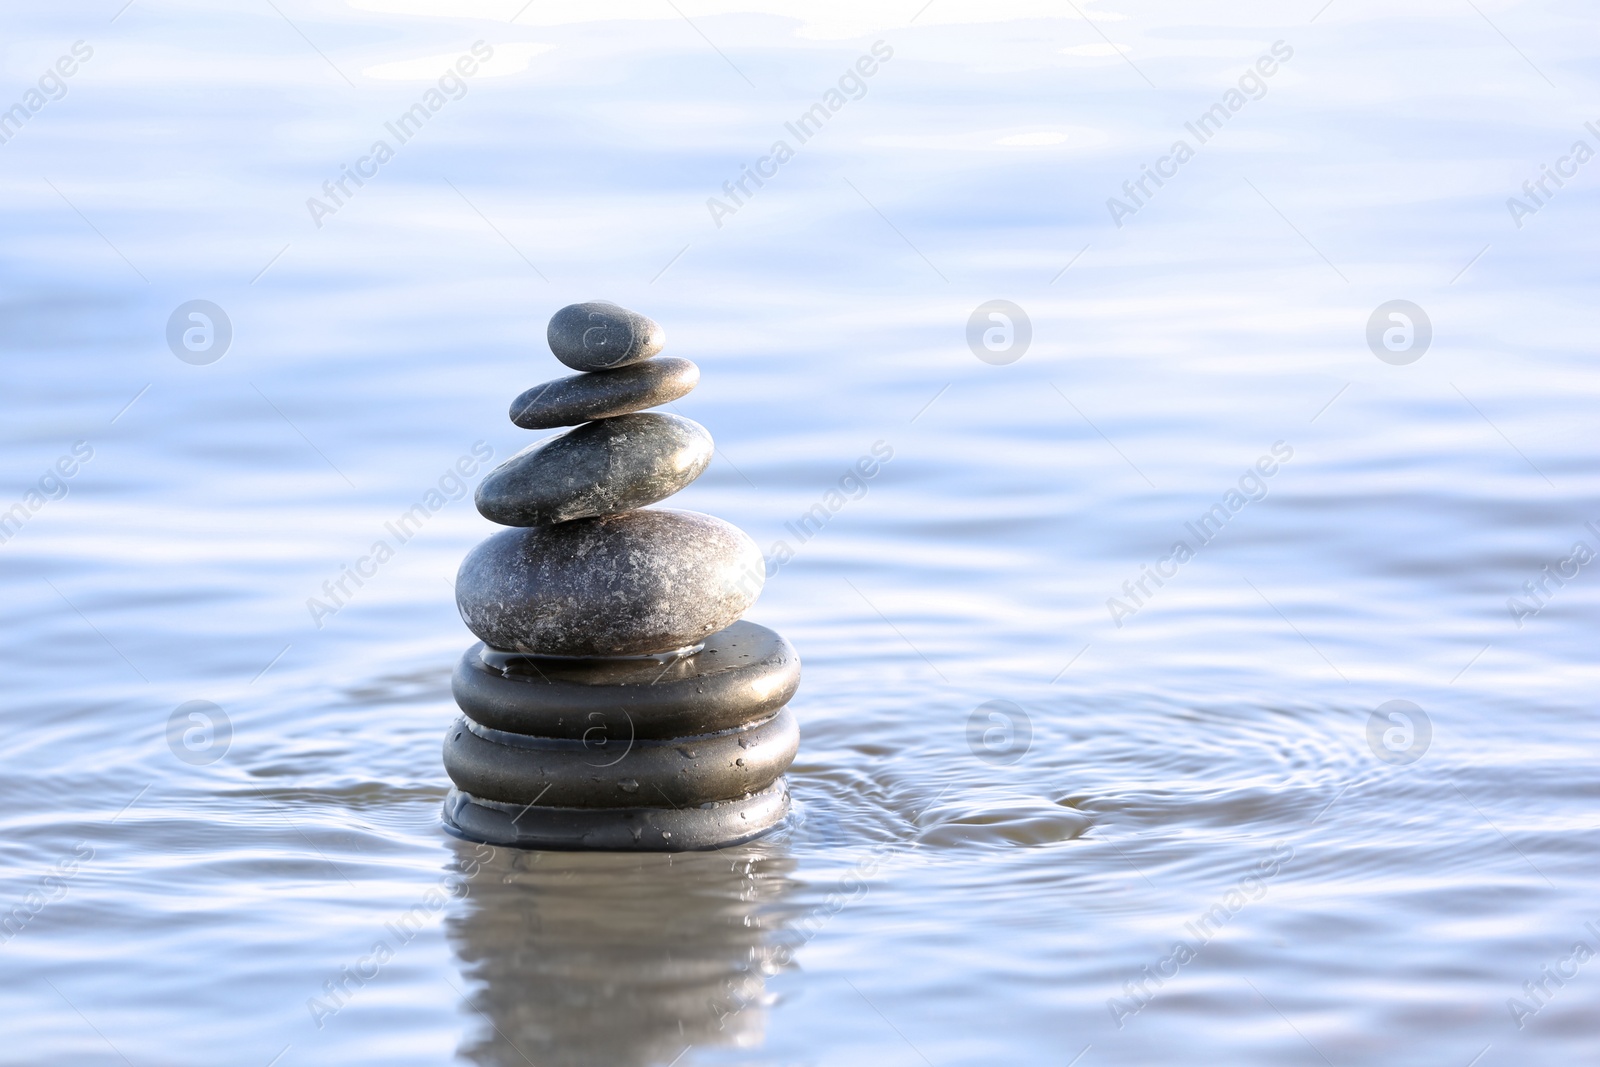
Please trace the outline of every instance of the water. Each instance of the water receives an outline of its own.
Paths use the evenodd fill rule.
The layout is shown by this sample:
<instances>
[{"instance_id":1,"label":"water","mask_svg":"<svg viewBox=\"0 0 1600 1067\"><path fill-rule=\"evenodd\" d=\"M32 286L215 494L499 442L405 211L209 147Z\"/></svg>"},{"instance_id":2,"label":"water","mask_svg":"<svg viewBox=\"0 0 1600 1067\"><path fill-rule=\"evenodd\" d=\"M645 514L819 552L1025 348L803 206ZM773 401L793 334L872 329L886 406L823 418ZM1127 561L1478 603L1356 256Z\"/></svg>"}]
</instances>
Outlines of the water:
<instances>
[{"instance_id":1,"label":"water","mask_svg":"<svg viewBox=\"0 0 1600 1067\"><path fill-rule=\"evenodd\" d=\"M1570 155L1594 112L1592 24L1571 4L1303 5L1090 4L1092 23L1040 3L716 8L497 2L226 5L111 0L5 12L5 107L82 40L93 53L0 149L4 226L3 503L29 512L2 552L9 738L3 782L3 1062L218 1064L1146 1064L1570 1064L1596 1054L1596 667L1596 528L1592 267L1596 166ZM674 504L726 516L783 561L751 616L789 636L805 660L794 825L759 843L702 856L508 854L449 838L439 827L449 670L470 639L451 605L455 565L491 528L454 494L531 438L505 420L511 397L560 371L540 340L555 307L601 296L647 311L705 376L676 409L712 429L719 458ZM369 147L480 39L495 55L380 165ZM165 339L173 309L200 298L225 309L233 339L216 362L180 362ZM1391 299L1420 305L1433 330L1421 359L1395 366L1367 348L1367 319ZM1026 310L1032 343L1010 364L978 360L965 337L975 307L1001 298ZM882 39L892 53L803 145L786 129ZM1292 51L1203 145L1186 129L1279 42ZM1122 191L1183 138L1194 152L1133 204ZM348 598L326 593L382 539L394 550ZM441 502L404 543L388 529L433 489ZM721 189L749 165L773 175L734 204ZM1205 544L1186 528L1220 502L1228 519ZM840 506L804 541L790 528L816 504ZM342 164L373 175L331 202Z\"/></svg>"}]
</instances>

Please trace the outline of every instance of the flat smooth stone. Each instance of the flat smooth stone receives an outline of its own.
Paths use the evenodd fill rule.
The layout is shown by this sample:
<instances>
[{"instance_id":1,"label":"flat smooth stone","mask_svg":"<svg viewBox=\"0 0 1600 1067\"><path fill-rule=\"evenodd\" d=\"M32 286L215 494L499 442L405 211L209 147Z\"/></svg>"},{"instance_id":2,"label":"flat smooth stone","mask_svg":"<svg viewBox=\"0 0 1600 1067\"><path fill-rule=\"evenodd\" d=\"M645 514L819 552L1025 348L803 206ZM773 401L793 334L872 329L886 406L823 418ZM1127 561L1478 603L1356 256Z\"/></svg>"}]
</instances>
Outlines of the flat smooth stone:
<instances>
[{"instance_id":1,"label":"flat smooth stone","mask_svg":"<svg viewBox=\"0 0 1600 1067\"><path fill-rule=\"evenodd\" d=\"M747 842L782 825L791 809L786 779L781 777L764 789L748 797L688 808L648 807L599 809L534 806L487 800L453 788L444 800L443 819L447 829L467 839L499 846L546 850L635 851L693 851L717 849Z\"/></svg>"},{"instance_id":2,"label":"flat smooth stone","mask_svg":"<svg viewBox=\"0 0 1600 1067\"><path fill-rule=\"evenodd\" d=\"M565 306L553 315L547 328L547 339L552 352L562 363L578 371L596 371L613 369L653 357L661 351L665 342L664 332L659 325L647 317L609 302L594 301Z\"/></svg>"},{"instance_id":3,"label":"flat smooth stone","mask_svg":"<svg viewBox=\"0 0 1600 1067\"><path fill-rule=\"evenodd\" d=\"M465 625L485 643L499 650L561 656L615 656L664 652L687 647L732 624L755 601L765 580L765 561L752 540L736 527L709 515L676 509L646 509L546 526L507 529L472 548L461 565L456 582L457 605Z\"/></svg>"},{"instance_id":4,"label":"flat smooth stone","mask_svg":"<svg viewBox=\"0 0 1600 1067\"><path fill-rule=\"evenodd\" d=\"M502 525L526 527L547 525L632 510L664 499L683 489L702 473L713 457L714 445L710 435L698 422L671 414L644 411L591 422L521 450L486 475L474 494L477 508L484 517Z\"/></svg>"},{"instance_id":5,"label":"flat smooth stone","mask_svg":"<svg viewBox=\"0 0 1600 1067\"><path fill-rule=\"evenodd\" d=\"M601 745L565 739L538 738L492 730L462 718L450 726L443 747L444 768L457 787L478 797L509 803L537 803L554 807L607 808L649 806L686 807L740 797L763 789L789 768L798 750L800 731L794 714L785 707L764 721L735 731L666 740L606 739Z\"/></svg>"},{"instance_id":6,"label":"flat smooth stone","mask_svg":"<svg viewBox=\"0 0 1600 1067\"><path fill-rule=\"evenodd\" d=\"M741 619L706 638L702 652L667 662L651 660L594 660L493 656L496 666L485 662L482 642L467 650L458 663L452 679L453 696L465 715L477 723L501 731L550 737L621 743L631 738L658 739L717 732L770 716L792 698L800 683L801 665L793 646L775 631Z\"/></svg>"},{"instance_id":7,"label":"flat smooth stone","mask_svg":"<svg viewBox=\"0 0 1600 1067\"><path fill-rule=\"evenodd\" d=\"M580 374L550 381L526 390L510 403L510 417L514 424L525 429L548 429L617 416L665 404L685 396L695 388L700 378L699 368L691 360L675 357L660 357L632 364L621 369Z\"/></svg>"}]
</instances>

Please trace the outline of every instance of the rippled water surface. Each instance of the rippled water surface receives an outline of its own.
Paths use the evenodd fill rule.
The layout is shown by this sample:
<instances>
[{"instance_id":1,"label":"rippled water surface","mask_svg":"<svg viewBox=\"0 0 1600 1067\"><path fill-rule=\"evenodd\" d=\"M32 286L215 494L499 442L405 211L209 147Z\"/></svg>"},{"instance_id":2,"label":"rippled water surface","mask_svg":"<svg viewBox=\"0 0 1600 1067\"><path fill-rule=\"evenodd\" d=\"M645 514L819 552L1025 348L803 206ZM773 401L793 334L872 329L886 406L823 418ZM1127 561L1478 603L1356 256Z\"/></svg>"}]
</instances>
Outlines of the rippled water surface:
<instances>
[{"instance_id":1,"label":"rippled water surface","mask_svg":"<svg viewBox=\"0 0 1600 1067\"><path fill-rule=\"evenodd\" d=\"M0 1063L645 1065L1576 1064L1600 1055L1595 625L1600 622L1594 283L1600 132L1592 12L1577 3L957 3L788 5L275 0L269 4L96 0L0 13L1 129L0 449L7 737L0 791ZM704 373L676 409L716 435L717 460L675 503L735 521L770 554L774 571L751 617L786 634L805 660L792 824L761 842L708 854L636 857L505 852L452 839L439 826L451 665L471 639L452 606L455 566L492 528L461 493L532 436L505 419L513 395L561 372L541 339L553 309L597 296L647 311ZM233 335L220 360L175 359L167 321L188 300L223 308ZM967 340L973 310L994 299L1021 307L1032 338L998 354ZM1432 336L1398 352L1368 347L1368 318L1394 299L1422 308ZM328 590L382 538L395 552L331 611ZM434 490L440 504L402 544L388 527ZM428 118L402 142L387 127L419 102ZM426 94L479 41L476 72ZM867 481L846 477L873 450L889 457Z\"/></svg>"}]
</instances>

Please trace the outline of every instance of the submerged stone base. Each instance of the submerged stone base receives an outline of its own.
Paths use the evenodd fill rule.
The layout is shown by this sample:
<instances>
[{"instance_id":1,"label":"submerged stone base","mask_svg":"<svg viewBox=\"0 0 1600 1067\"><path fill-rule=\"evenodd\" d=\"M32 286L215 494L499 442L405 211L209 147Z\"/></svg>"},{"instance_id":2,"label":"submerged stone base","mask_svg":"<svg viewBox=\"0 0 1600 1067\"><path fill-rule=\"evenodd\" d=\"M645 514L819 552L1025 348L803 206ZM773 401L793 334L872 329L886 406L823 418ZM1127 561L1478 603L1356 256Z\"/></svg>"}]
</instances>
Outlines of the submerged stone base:
<instances>
[{"instance_id":1,"label":"submerged stone base","mask_svg":"<svg viewBox=\"0 0 1600 1067\"><path fill-rule=\"evenodd\" d=\"M463 838L499 846L546 850L641 851L692 851L711 850L747 842L780 826L788 816L790 801L786 779L781 777L762 790L744 797L686 808L570 808L507 803L482 799L453 788L444 802L443 815L446 827Z\"/></svg>"},{"instance_id":2,"label":"submerged stone base","mask_svg":"<svg viewBox=\"0 0 1600 1067\"><path fill-rule=\"evenodd\" d=\"M445 821L454 832L474 840L523 848L670 851L712 849L749 840L781 824L789 809L784 775L799 749L799 726L786 704L798 687L800 663L792 647L777 632L742 620L705 638L694 652L656 657L560 658L496 650L480 644L468 650L458 665L451 688L464 715L446 730L443 764L455 788L445 803Z\"/></svg>"}]
</instances>

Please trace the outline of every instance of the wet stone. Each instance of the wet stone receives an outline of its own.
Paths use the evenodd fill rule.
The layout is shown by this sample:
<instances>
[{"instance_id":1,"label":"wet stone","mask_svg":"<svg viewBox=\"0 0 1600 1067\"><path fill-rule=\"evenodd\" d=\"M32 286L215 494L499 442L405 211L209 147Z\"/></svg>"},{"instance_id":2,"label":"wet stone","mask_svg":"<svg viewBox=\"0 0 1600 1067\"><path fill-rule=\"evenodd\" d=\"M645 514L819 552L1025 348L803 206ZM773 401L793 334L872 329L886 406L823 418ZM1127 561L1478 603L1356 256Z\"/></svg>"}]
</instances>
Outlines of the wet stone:
<instances>
[{"instance_id":1,"label":"wet stone","mask_svg":"<svg viewBox=\"0 0 1600 1067\"><path fill-rule=\"evenodd\" d=\"M765 561L752 540L735 526L706 514L670 509L650 509L499 532L474 548L461 565L456 584L458 608L467 627L494 649L554 656L617 656L664 652L689 646L730 625L754 602L765 580Z\"/></svg>"},{"instance_id":2,"label":"wet stone","mask_svg":"<svg viewBox=\"0 0 1600 1067\"><path fill-rule=\"evenodd\" d=\"M477 797L504 802L537 803L554 807L630 808L638 805L684 807L731 799L766 788L790 766L798 749L799 729L793 713L785 707L767 719L735 732L671 740L652 740L598 734L577 742L498 732L462 718L447 731L443 749L445 770L457 787Z\"/></svg>"},{"instance_id":3,"label":"wet stone","mask_svg":"<svg viewBox=\"0 0 1600 1067\"><path fill-rule=\"evenodd\" d=\"M502 525L525 527L547 525L632 510L665 499L688 485L703 472L713 456L713 439L699 423L675 415L649 412L622 415L589 423L518 452L487 475L476 491L476 504L482 516Z\"/></svg>"},{"instance_id":4,"label":"wet stone","mask_svg":"<svg viewBox=\"0 0 1600 1067\"><path fill-rule=\"evenodd\" d=\"M642 806L635 808L578 808L509 803L477 797L459 789L452 789L445 800L445 820L451 830L467 839L520 848L548 850L675 851L720 849L753 839L781 824L791 809L786 780L781 777L762 790L746 797L683 808Z\"/></svg>"},{"instance_id":5,"label":"wet stone","mask_svg":"<svg viewBox=\"0 0 1600 1067\"><path fill-rule=\"evenodd\" d=\"M706 637L700 652L675 659L565 659L488 652L481 642L469 649L458 663L452 681L454 699L467 717L486 727L507 732L566 739L629 738L661 739L712 733L739 727L773 714L794 696L800 681L800 660L794 648L779 633L744 619Z\"/></svg>"},{"instance_id":6,"label":"wet stone","mask_svg":"<svg viewBox=\"0 0 1600 1067\"><path fill-rule=\"evenodd\" d=\"M564 364L578 371L599 371L623 367L657 355L665 344L664 330L650 318L608 302L595 301L570 305L557 311L548 324L547 337L552 353Z\"/></svg>"},{"instance_id":7,"label":"wet stone","mask_svg":"<svg viewBox=\"0 0 1600 1067\"><path fill-rule=\"evenodd\" d=\"M699 382L699 368L688 359L660 356L619 369L580 374L543 383L520 394L511 404L510 415L515 425L527 429L548 429L627 414L668 403L687 395Z\"/></svg>"}]
</instances>

